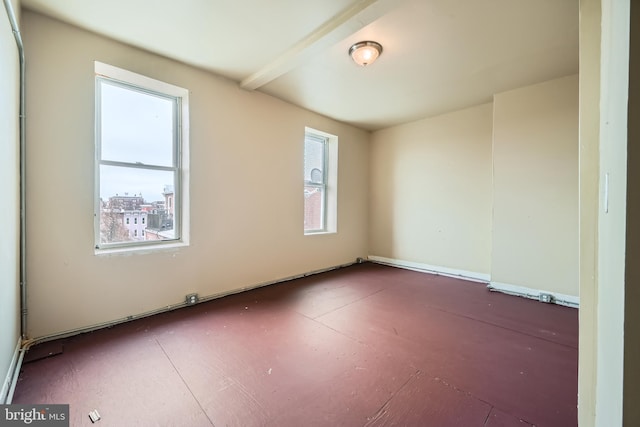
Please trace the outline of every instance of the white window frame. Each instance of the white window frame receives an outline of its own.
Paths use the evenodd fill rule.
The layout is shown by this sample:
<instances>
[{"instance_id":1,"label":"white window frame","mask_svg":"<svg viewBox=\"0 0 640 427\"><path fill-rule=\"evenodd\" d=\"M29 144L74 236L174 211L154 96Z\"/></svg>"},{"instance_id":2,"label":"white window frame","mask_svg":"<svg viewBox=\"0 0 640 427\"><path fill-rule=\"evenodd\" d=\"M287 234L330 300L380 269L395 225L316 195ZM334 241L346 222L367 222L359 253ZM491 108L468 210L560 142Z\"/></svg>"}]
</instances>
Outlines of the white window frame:
<instances>
[{"instance_id":1,"label":"white window frame","mask_svg":"<svg viewBox=\"0 0 640 427\"><path fill-rule=\"evenodd\" d=\"M315 129L309 127L305 127L305 146L307 138L318 140L322 140L324 145L324 162L323 179L322 183L315 183L311 180L303 179L303 186L310 186L324 189L324 199L322 205L322 217L321 222L322 226L320 229L304 230L304 235L315 235L322 234L337 233L337 206L338 184L338 137L334 135Z\"/></svg>"},{"instance_id":2,"label":"white window frame","mask_svg":"<svg viewBox=\"0 0 640 427\"><path fill-rule=\"evenodd\" d=\"M185 246L189 245L189 93L186 89L157 80L126 70L96 61L95 68L96 101L95 106L95 161L94 216L95 254L108 253L153 250ZM176 102L174 150L175 161L173 166L167 170L174 170L174 228L177 238L169 240L156 240L150 241L142 240L112 243L100 243L100 165L113 165L131 168L152 169L158 167L152 166L101 160L101 137L100 84L104 81L123 87L142 92L146 92L162 97L173 98Z\"/></svg>"}]
</instances>

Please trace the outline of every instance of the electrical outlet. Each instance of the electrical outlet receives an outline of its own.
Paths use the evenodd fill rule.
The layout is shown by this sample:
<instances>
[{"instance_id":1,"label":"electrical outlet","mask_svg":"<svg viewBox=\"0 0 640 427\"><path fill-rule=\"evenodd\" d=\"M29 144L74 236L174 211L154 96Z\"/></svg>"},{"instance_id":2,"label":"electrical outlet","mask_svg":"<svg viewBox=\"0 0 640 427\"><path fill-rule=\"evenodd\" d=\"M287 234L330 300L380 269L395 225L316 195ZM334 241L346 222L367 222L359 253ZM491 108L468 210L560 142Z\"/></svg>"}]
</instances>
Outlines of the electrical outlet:
<instances>
[{"instance_id":1,"label":"electrical outlet","mask_svg":"<svg viewBox=\"0 0 640 427\"><path fill-rule=\"evenodd\" d=\"M553 300L553 295L548 293L540 293L539 297L539 301L542 302L547 303L551 303Z\"/></svg>"},{"instance_id":2,"label":"electrical outlet","mask_svg":"<svg viewBox=\"0 0 640 427\"><path fill-rule=\"evenodd\" d=\"M191 305L196 304L199 300L198 294L197 293L193 293L191 294L187 294L185 298L185 301L187 305Z\"/></svg>"}]
</instances>

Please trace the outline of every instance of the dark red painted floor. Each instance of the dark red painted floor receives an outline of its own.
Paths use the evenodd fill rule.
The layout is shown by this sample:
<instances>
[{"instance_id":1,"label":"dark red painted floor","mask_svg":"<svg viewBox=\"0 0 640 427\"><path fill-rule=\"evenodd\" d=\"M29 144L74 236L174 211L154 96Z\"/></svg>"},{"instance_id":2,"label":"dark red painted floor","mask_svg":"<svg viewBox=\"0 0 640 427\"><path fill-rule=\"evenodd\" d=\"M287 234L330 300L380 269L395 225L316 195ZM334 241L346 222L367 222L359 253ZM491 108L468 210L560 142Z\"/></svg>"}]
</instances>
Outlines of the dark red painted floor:
<instances>
[{"instance_id":1,"label":"dark red painted floor","mask_svg":"<svg viewBox=\"0 0 640 427\"><path fill-rule=\"evenodd\" d=\"M72 426L91 425L88 413L96 408L102 417L95 426L415 426L508 427L515 426L564 427L577 426L577 310L487 291L485 285L367 263L227 297L106 329L36 346L26 356L13 403L69 403Z\"/></svg>"}]
</instances>

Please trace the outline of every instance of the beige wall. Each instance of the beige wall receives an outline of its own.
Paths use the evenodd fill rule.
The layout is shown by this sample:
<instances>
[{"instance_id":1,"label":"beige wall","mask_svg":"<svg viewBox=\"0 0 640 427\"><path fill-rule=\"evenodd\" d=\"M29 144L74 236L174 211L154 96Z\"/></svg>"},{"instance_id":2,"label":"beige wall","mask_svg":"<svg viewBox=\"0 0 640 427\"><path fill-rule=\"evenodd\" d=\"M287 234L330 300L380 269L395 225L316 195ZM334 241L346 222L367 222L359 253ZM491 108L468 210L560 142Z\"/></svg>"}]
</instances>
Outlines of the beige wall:
<instances>
[{"instance_id":1,"label":"beige wall","mask_svg":"<svg viewBox=\"0 0 640 427\"><path fill-rule=\"evenodd\" d=\"M336 122L259 93L241 90L236 83L26 11L23 16L28 68L28 219L28 252L30 336L38 337L123 318L184 301L185 293L196 292L203 296L223 293L298 274L354 261L367 253L368 133ZM186 88L190 90L191 182L191 239L189 248L145 254L96 256L93 249L94 59ZM305 125L339 136L338 234L303 236L302 154Z\"/></svg>"},{"instance_id":2,"label":"beige wall","mask_svg":"<svg viewBox=\"0 0 640 427\"><path fill-rule=\"evenodd\" d=\"M0 7L0 100L0 172L0 183L2 183L2 197L0 197L0 256L0 403L8 391L8 377L11 367L11 363L20 335L19 272L19 121L19 68L18 51L8 16L3 3ZM18 2L14 1L13 5L15 13L18 14Z\"/></svg>"},{"instance_id":3,"label":"beige wall","mask_svg":"<svg viewBox=\"0 0 640 427\"><path fill-rule=\"evenodd\" d=\"M599 147L599 175L600 192L597 210L598 228L597 275L597 353L596 384L596 426L622 425L624 366L625 257L627 154L627 119L629 48L629 0L602 0L601 36L600 93L599 115L600 122Z\"/></svg>"},{"instance_id":4,"label":"beige wall","mask_svg":"<svg viewBox=\"0 0 640 427\"><path fill-rule=\"evenodd\" d=\"M493 153L493 220L491 281L573 296L578 294L578 76L574 75L494 95Z\"/></svg>"},{"instance_id":5,"label":"beige wall","mask_svg":"<svg viewBox=\"0 0 640 427\"><path fill-rule=\"evenodd\" d=\"M495 95L494 104L487 104L375 132L372 136L371 161L370 255L415 265L433 266L442 271L461 271L475 277L490 276L492 283L536 289L573 297L578 295L578 76L574 75Z\"/></svg>"},{"instance_id":6,"label":"beige wall","mask_svg":"<svg viewBox=\"0 0 640 427\"><path fill-rule=\"evenodd\" d=\"M580 290L581 294L579 366L579 426L637 426L640 421L638 407L638 355L637 300L637 238L637 199L634 186L638 181L634 168L637 158L633 143L637 138L634 101L637 94L637 79L629 73L630 62L636 55L630 54L629 25L634 29L638 24L638 15L629 15L634 6L629 0L580 0L580 119Z\"/></svg>"},{"instance_id":7,"label":"beige wall","mask_svg":"<svg viewBox=\"0 0 640 427\"><path fill-rule=\"evenodd\" d=\"M624 331L624 387L623 420L625 426L636 426L640 425L640 359L640 311L638 307L640 303L640 266L638 262L640 258L640 186L640 112L640 4L632 1L630 5L631 27L630 32L629 75L628 146L626 244L625 310Z\"/></svg>"},{"instance_id":8,"label":"beige wall","mask_svg":"<svg viewBox=\"0 0 640 427\"><path fill-rule=\"evenodd\" d=\"M492 103L479 106L378 131L372 135L371 158L370 242L369 255L488 275L490 271L491 237L491 157Z\"/></svg>"},{"instance_id":9,"label":"beige wall","mask_svg":"<svg viewBox=\"0 0 640 427\"><path fill-rule=\"evenodd\" d=\"M579 134L579 167L580 171L579 208L580 217L579 246L579 279L580 305L579 316L578 415L580 427L590 427L595 425L596 374L597 346L597 232L599 201L599 145L600 61L600 42L601 4L600 0L580 0L580 67L579 90L580 105Z\"/></svg>"}]
</instances>

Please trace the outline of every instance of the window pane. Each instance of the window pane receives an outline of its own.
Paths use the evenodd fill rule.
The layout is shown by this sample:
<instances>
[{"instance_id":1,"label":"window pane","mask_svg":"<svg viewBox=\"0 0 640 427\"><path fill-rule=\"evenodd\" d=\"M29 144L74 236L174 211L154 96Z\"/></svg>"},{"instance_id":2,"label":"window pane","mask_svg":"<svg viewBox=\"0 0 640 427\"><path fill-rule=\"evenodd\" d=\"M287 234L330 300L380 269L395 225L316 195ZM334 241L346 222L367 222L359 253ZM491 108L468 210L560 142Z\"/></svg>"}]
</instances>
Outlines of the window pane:
<instances>
[{"instance_id":1,"label":"window pane","mask_svg":"<svg viewBox=\"0 0 640 427\"><path fill-rule=\"evenodd\" d=\"M165 166L173 166L174 158L173 146L174 128L173 112L176 100L149 94L120 86L101 80L101 94L100 98L101 118L101 160L107 160Z\"/></svg>"},{"instance_id":2,"label":"window pane","mask_svg":"<svg viewBox=\"0 0 640 427\"><path fill-rule=\"evenodd\" d=\"M175 216L174 205L174 172L101 165L100 170L100 243L117 243L144 240L170 240L180 238L175 234L174 227Z\"/></svg>"},{"instance_id":3,"label":"window pane","mask_svg":"<svg viewBox=\"0 0 640 427\"><path fill-rule=\"evenodd\" d=\"M304 190L304 231L315 231L324 229L324 225L323 221L324 217L323 213L324 209L324 189L321 187L311 186L305 185Z\"/></svg>"},{"instance_id":4,"label":"window pane","mask_svg":"<svg viewBox=\"0 0 640 427\"><path fill-rule=\"evenodd\" d=\"M304 181L311 181L317 183L324 183L324 178L323 176L325 163L324 159L325 151L325 146L324 139L307 138L305 138L304 163Z\"/></svg>"}]
</instances>

